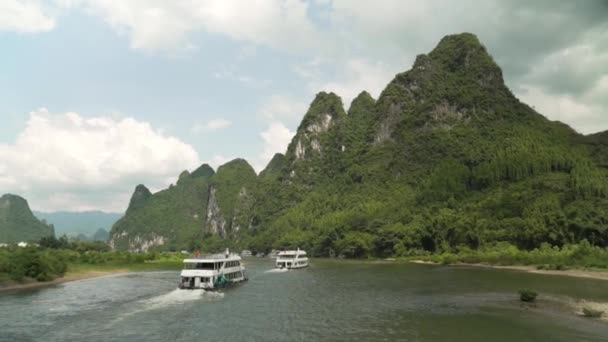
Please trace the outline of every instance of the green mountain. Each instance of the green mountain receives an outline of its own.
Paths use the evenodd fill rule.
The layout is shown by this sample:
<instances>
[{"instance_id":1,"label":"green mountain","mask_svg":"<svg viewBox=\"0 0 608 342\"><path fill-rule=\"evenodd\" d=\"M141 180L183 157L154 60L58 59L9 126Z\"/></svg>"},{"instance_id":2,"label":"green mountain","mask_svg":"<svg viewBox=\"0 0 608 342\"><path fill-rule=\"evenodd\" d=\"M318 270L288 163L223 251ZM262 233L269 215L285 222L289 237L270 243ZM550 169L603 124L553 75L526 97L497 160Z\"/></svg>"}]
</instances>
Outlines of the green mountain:
<instances>
[{"instance_id":1,"label":"green mountain","mask_svg":"<svg viewBox=\"0 0 608 342\"><path fill-rule=\"evenodd\" d=\"M205 223L207 202L209 197L209 191L210 177L208 173L198 172L189 173L185 170L180 176L176 185L171 185L169 188L153 194L143 185L138 185L135 189L125 215L114 224L110 233L110 245L117 249L144 250L157 245L173 246L178 245L185 245L199 234Z\"/></svg>"},{"instance_id":2,"label":"green mountain","mask_svg":"<svg viewBox=\"0 0 608 342\"><path fill-rule=\"evenodd\" d=\"M217 245L220 237L224 244L264 251L274 248L301 247L315 255L382 256L463 250L503 241L528 250L546 242L558 246L587 239L592 244L605 246L608 242L608 180L606 135L582 136L563 123L551 121L517 99L505 85L501 70L475 35L464 33L444 37L428 55L418 55L411 70L396 75L375 101L366 91L354 99L346 112L337 94L321 92L313 100L284 155L277 154L257 178L245 161L238 160L223 166L201 186L202 197L172 196L166 200L174 207L161 217L153 216L157 211L155 201L162 193L151 195L139 210L128 213L123 220L135 220L128 224L114 225L112 238L134 232L159 234L179 248L187 245L186 236L205 245ZM201 212L202 221L191 227L185 223L173 225L181 220L178 209L190 205L208 210ZM178 194L174 188L164 191Z\"/></svg>"},{"instance_id":3,"label":"green mountain","mask_svg":"<svg viewBox=\"0 0 608 342\"><path fill-rule=\"evenodd\" d=\"M144 185L137 185L126 213L112 228L110 235L110 244L114 249L147 250L155 245L173 249L182 248L192 248L205 236L215 235L224 238L234 237L241 228L248 227L250 219L249 213L252 202L251 192L257 177L254 170L245 160L237 159L219 167L216 174L212 168L205 164L191 173L185 171L180 174L177 184L152 195Z\"/></svg>"},{"instance_id":4,"label":"green mountain","mask_svg":"<svg viewBox=\"0 0 608 342\"><path fill-rule=\"evenodd\" d=\"M474 35L467 33L444 37L430 54L418 56L411 70L397 75L386 87L376 102L365 92L353 101L345 118L335 108L340 101L334 95L321 93L317 96L287 151L287 166L278 178L281 193L269 186L273 195L287 200L278 205L271 199L260 198L254 209L259 213L261 224L250 231L253 248L300 246L320 255L375 256L454 250L460 248L477 248L484 244L502 241L524 248L537 247L543 242L559 245L586 240L604 246L608 241L607 171L596 167L607 150L599 136L592 152L588 141L566 125L550 121L516 98L504 84L501 70ZM320 122L330 122L322 132L316 129ZM310 138L310 131L318 135Z\"/></svg>"},{"instance_id":5,"label":"green mountain","mask_svg":"<svg viewBox=\"0 0 608 342\"><path fill-rule=\"evenodd\" d=\"M48 224L44 221L38 220L33 214L29 207L27 201L23 198L16 195L6 194L0 197L0 243L14 243L23 241L36 242L41 238L54 235L54 230L53 226Z\"/></svg>"},{"instance_id":6,"label":"green mountain","mask_svg":"<svg viewBox=\"0 0 608 342\"><path fill-rule=\"evenodd\" d=\"M589 148L593 157L599 167L600 166L608 169L608 131L605 131L594 134L589 135L584 138L584 142Z\"/></svg>"}]
</instances>

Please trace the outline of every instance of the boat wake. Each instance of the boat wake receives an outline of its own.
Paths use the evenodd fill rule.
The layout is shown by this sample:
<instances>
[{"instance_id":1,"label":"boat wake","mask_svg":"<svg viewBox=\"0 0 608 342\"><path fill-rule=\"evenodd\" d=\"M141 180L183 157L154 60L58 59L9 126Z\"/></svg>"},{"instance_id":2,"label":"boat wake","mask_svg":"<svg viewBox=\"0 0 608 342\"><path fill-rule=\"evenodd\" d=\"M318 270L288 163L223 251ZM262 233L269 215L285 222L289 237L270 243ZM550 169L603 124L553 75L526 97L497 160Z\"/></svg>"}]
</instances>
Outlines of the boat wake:
<instances>
[{"instance_id":1,"label":"boat wake","mask_svg":"<svg viewBox=\"0 0 608 342\"><path fill-rule=\"evenodd\" d=\"M179 305L191 301L197 300L202 298L206 291L196 290L184 290L176 289L168 293L154 297L143 300L142 301L143 306L153 309L158 307L162 307L174 305Z\"/></svg>"},{"instance_id":2,"label":"boat wake","mask_svg":"<svg viewBox=\"0 0 608 342\"><path fill-rule=\"evenodd\" d=\"M555 296L549 295L547 296L543 296L541 300L545 301L545 305L548 304L552 304L551 307L559 311L564 311L572 313L578 316L584 316L584 309L590 309L596 311L601 311L605 313L600 319L600 320L608 322L608 302L600 302L592 301L581 299L575 299L570 297L562 296Z\"/></svg>"},{"instance_id":3,"label":"boat wake","mask_svg":"<svg viewBox=\"0 0 608 342\"><path fill-rule=\"evenodd\" d=\"M180 306L188 302L201 301L216 301L224 298L224 293L201 290L188 290L176 289L168 293L146 299L140 300L134 303L134 310L125 313L116 319L115 322L123 320L128 317L140 313L172 306Z\"/></svg>"},{"instance_id":4,"label":"boat wake","mask_svg":"<svg viewBox=\"0 0 608 342\"><path fill-rule=\"evenodd\" d=\"M275 269L271 269L264 272L265 273L281 273L288 272L288 269L284 268L280 269L281 268L273 268Z\"/></svg>"},{"instance_id":5,"label":"boat wake","mask_svg":"<svg viewBox=\"0 0 608 342\"><path fill-rule=\"evenodd\" d=\"M584 315L583 309L590 309L595 311L599 311L604 313L600 319L604 321L608 321L608 303L581 300L572 303L571 306L575 313L579 315Z\"/></svg>"}]
</instances>

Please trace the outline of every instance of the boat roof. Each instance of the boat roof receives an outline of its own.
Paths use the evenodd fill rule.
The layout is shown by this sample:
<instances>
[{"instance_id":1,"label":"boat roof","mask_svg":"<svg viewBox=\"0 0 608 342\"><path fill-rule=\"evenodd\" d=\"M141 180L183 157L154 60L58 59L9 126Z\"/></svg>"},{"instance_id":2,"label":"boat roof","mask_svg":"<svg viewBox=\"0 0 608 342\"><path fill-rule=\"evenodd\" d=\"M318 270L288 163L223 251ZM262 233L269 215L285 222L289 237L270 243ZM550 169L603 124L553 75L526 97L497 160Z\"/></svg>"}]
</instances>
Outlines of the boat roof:
<instances>
[{"instance_id":1,"label":"boat roof","mask_svg":"<svg viewBox=\"0 0 608 342\"><path fill-rule=\"evenodd\" d=\"M299 250L292 250L282 251L278 253L279 256L304 255L306 255L306 252L298 249Z\"/></svg>"},{"instance_id":2,"label":"boat roof","mask_svg":"<svg viewBox=\"0 0 608 342\"><path fill-rule=\"evenodd\" d=\"M238 254L234 254L232 253L228 255L224 254L225 253L221 253L219 254L205 255L198 257L191 258L185 259L182 261L185 263L197 263L216 262L236 260L241 260L241 258Z\"/></svg>"}]
</instances>

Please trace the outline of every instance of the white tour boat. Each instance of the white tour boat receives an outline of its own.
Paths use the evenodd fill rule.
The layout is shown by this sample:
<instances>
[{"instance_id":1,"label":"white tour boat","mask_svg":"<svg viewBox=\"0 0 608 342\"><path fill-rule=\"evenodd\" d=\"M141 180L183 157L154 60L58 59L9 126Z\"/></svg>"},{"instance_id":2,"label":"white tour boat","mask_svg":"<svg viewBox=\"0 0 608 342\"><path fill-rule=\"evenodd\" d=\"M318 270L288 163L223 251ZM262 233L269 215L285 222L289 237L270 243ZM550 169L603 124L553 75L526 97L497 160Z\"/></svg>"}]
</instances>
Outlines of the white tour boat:
<instances>
[{"instance_id":1,"label":"white tour boat","mask_svg":"<svg viewBox=\"0 0 608 342\"><path fill-rule=\"evenodd\" d=\"M247 280L244 266L241 263L241 258L238 254L230 253L227 248L225 253L201 256L187 259L184 259L184 268L181 272L181 278L179 288L184 289L199 289L212 290L225 287L231 284Z\"/></svg>"},{"instance_id":2,"label":"white tour boat","mask_svg":"<svg viewBox=\"0 0 608 342\"><path fill-rule=\"evenodd\" d=\"M276 261L276 268L282 268L292 269L303 268L309 266L308 259L306 256L306 252L299 249L296 250L282 251L278 253Z\"/></svg>"}]
</instances>

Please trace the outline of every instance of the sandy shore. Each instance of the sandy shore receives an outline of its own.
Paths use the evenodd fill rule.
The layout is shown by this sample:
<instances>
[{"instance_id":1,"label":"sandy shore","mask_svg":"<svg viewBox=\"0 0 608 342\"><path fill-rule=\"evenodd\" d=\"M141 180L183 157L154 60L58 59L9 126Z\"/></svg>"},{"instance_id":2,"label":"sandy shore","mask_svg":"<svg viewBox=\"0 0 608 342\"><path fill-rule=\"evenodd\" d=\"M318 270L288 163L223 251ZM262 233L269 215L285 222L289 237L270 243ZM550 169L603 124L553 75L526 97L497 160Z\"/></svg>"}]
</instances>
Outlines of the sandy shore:
<instances>
[{"instance_id":1,"label":"sandy shore","mask_svg":"<svg viewBox=\"0 0 608 342\"><path fill-rule=\"evenodd\" d=\"M603 280L608 280L608 271L593 271L576 269L566 270L541 270L536 268L536 266L519 266L515 265L509 266L492 265L479 263L472 264L468 263L453 263L448 265L451 266L483 267L485 268L500 269L515 270L525 272L538 274L566 276L582 278L596 279ZM431 261L417 260L412 260L411 263L440 265L439 264Z\"/></svg>"},{"instance_id":2,"label":"sandy shore","mask_svg":"<svg viewBox=\"0 0 608 342\"><path fill-rule=\"evenodd\" d=\"M114 274L127 273L129 269L114 269L116 270L92 271L69 273L63 277L55 279L51 281L45 282L38 282L18 283L8 284L4 286L0 284L0 292L11 291L16 290L38 288L56 285L68 282L73 281L97 277Z\"/></svg>"}]
</instances>

